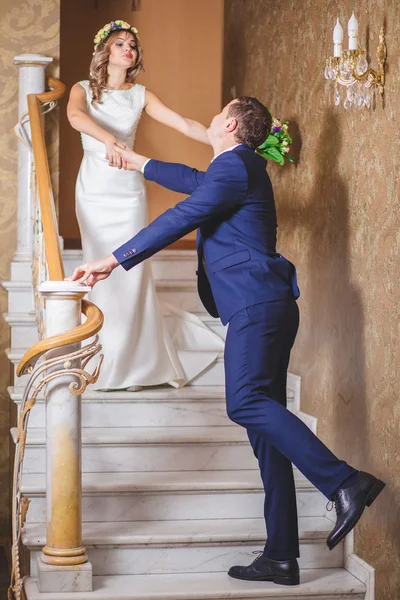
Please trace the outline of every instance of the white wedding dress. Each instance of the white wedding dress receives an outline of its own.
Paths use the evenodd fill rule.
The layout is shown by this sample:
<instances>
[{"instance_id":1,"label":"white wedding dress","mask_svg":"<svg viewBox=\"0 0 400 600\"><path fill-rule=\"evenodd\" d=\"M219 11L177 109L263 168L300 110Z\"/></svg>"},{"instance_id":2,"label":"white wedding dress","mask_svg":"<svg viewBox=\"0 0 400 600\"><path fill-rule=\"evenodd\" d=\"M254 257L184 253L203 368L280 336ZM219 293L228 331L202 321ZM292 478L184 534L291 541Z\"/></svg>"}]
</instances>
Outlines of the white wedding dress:
<instances>
[{"instance_id":1,"label":"white wedding dress","mask_svg":"<svg viewBox=\"0 0 400 600\"><path fill-rule=\"evenodd\" d=\"M145 261L127 272L121 267L115 269L107 280L98 283L90 293L90 299L104 312L104 325L99 335L105 359L95 389L125 389L132 386L152 386L167 383L176 387L182 387L214 362L224 346L221 338L204 325L195 315L158 302L153 280L150 261ZM84 261L93 261L107 256L147 225L148 217L146 190L143 175L139 172L119 170L108 166L104 144L87 135L81 134L84 153L76 185L76 210L81 233ZM136 130L145 103L145 88L137 83L129 90L110 90L103 93L102 104L92 106L89 81L79 82L86 91L88 113L98 124L132 148Z\"/></svg>"}]
</instances>

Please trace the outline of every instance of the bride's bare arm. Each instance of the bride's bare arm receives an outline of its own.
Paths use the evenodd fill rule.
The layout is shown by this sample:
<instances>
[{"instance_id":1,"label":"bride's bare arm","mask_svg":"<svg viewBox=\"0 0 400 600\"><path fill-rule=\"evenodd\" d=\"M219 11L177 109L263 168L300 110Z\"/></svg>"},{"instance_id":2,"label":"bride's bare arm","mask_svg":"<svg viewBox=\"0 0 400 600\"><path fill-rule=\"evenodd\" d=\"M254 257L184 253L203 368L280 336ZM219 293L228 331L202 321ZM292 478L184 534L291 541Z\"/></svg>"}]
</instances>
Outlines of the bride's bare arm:
<instances>
[{"instance_id":1,"label":"bride's bare arm","mask_svg":"<svg viewBox=\"0 0 400 600\"><path fill-rule=\"evenodd\" d=\"M167 107L163 103L154 93L146 89L145 112L154 119L180 132L188 137L206 144L210 145L210 141L207 134L207 128L199 122L183 117Z\"/></svg>"},{"instance_id":2,"label":"bride's bare arm","mask_svg":"<svg viewBox=\"0 0 400 600\"><path fill-rule=\"evenodd\" d=\"M105 144L107 155L111 164L115 166L121 167L121 159L114 149L114 143L118 141L112 134L97 124L86 112L86 93L83 87L77 82L71 89L69 100L67 107L67 116L70 123L73 128L80 132L88 135Z\"/></svg>"}]
</instances>

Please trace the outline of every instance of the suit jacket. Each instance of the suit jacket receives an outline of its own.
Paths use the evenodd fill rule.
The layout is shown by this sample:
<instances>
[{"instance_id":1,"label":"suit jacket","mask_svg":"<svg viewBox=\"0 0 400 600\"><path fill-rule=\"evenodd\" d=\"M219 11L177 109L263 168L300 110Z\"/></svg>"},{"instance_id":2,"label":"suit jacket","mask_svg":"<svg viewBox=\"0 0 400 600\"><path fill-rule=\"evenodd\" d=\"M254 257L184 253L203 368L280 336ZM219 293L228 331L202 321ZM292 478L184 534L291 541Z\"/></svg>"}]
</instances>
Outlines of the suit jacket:
<instances>
[{"instance_id":1,"label":"suit jacket","mask_svg":"<svg viewBox=\"0 0 400 600\"><path fill-rule=\"evenodd\" d=\"M272 186L266 170L266 161L243 143L231 150L222 153L213 160L205 173L183 165L152 160L147 163L144 170L144 177L175 191L190 194L188 198L165 212L130 240L115 251L114 255L122 266L128 270L195 229L200 228L197 235L198 267L198 288L200 297L205 307L212 316L221 318L224 325L240 309L259 303L299 297L295 267L280 254L276 252L276 235L277 223Z\"/></svg>"}]
</instances>

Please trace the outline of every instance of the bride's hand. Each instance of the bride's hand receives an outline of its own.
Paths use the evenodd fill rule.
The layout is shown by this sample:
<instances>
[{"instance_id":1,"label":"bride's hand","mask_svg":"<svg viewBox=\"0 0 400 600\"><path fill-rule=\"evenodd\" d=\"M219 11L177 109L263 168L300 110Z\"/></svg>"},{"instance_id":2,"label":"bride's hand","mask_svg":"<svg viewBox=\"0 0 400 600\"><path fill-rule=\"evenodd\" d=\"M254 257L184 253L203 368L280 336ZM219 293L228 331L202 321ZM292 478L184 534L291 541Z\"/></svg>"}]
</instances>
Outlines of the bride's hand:
<instances>
[{"instance_id":1,"label":"bride's hand","mask_svg":"<svg viewBox=\"0 0 400 600\"><path fill-rule=\"evenodd\" d=\"M120 142L114 143L114 151L118 154L122 161L122 165L125 170L135 170L140 171L145 163L148 159L145 157L138 154L129 148L124 144Z\"/></svg>"},{"instance_id":2,"label":"bride's hand","mask_svg":"<svg viewBox=\"0 0 400 600\"><path fill-rule=\"evenodd\" d=\"M117 141L114 136L110 136L103 141L106 147L106 158L109 162L109 166L117 167L118 169L122 168L122 159L115 150L115 144Z\"/></svg>"}]
</instances>

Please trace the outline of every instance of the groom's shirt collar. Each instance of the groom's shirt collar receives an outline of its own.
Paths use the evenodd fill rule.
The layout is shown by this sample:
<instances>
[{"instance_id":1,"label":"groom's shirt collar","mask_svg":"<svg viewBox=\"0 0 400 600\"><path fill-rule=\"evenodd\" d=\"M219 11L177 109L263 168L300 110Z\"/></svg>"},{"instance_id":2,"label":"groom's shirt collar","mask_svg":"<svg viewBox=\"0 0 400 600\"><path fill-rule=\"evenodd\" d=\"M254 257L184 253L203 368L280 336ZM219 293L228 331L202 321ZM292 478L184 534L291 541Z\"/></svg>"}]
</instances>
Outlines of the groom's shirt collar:
<instances>
[{"instance_id":1,"label":"groom's shirt collar","mask_svg":"<svg viewBox=\"0 0 400 600\"><path fill-rule=\"evenodd\" d=\"M238 143L240 144L236 144L224 150L216 155L212 158L211 163L219 156L225 152L231 151L235 148L242 144Z\"/></svg>"}]
</instances>

